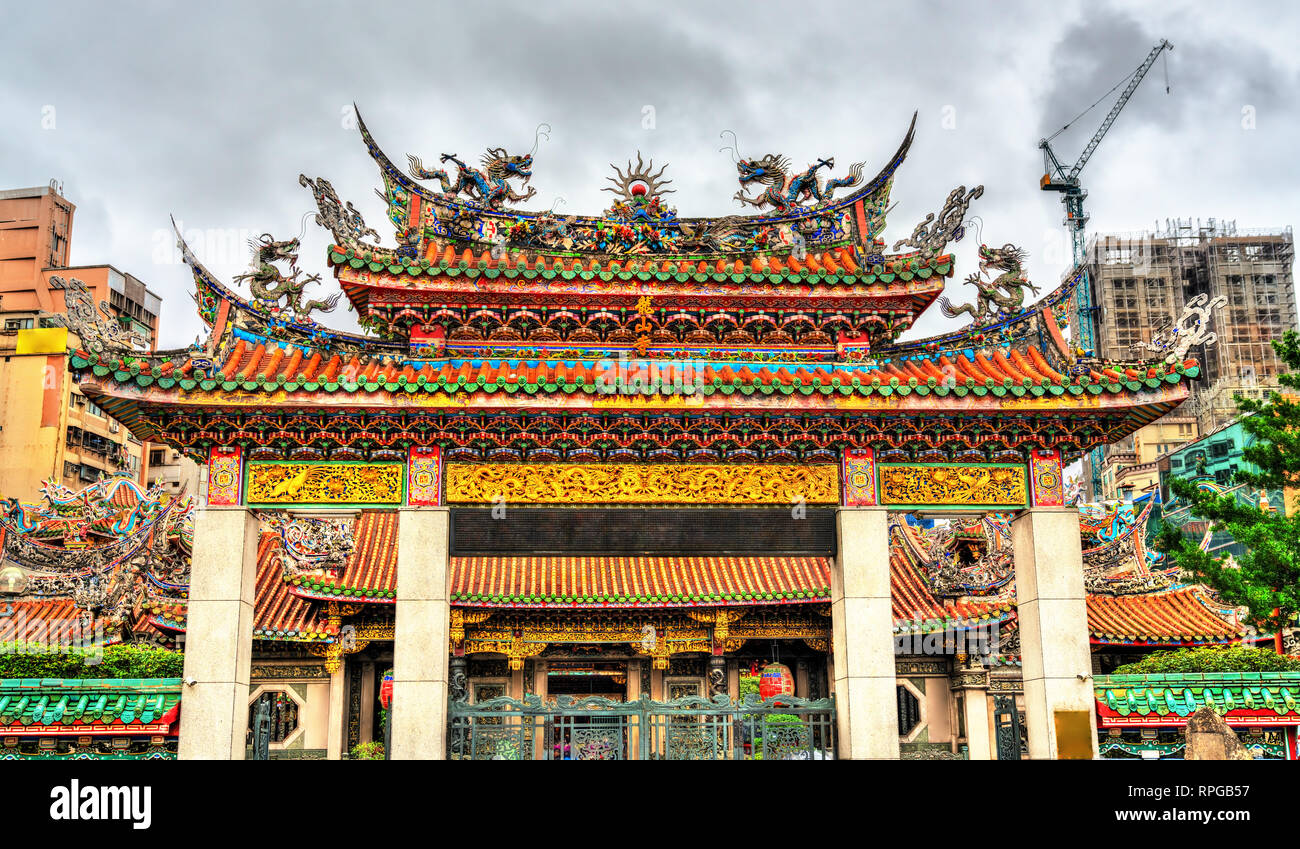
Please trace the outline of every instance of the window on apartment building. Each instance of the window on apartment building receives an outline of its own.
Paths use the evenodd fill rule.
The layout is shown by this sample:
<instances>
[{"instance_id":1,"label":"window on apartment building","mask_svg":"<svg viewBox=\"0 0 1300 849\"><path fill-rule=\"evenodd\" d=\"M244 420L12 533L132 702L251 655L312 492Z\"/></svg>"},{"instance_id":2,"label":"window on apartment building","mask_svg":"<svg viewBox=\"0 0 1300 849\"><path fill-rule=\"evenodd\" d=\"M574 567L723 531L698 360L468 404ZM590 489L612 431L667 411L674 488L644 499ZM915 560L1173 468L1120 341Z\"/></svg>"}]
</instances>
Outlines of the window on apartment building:
<instances>
[{"instance_id":1,"label":"window on apartment building","mask_svg":"<svg viewBox=\"0 0 1300 849\"><path fill-rule=\"evenodd\" d=\"M154 450L150 452L150 457L149 462L151 466L158 466L164 464L165 460L165 450Z\"/></svg>"},{"instance_id":2,"label":"window on apartment building","mask_svg":"<svg viewBox=\"0 0 1300 849\"><path fill-rule=\"evenodd\" d=\"M100 417L105 417L105 414L102 409L97 406L93 401L86 399L87 413Z\"/></svg>"},{"instance_id":3,"label":"window on apartment building","mask_svg":"<svg viewBox=\"0 0 1300 849\"><path fill-rule=\"evenodd\" d=\"M74 392L69 394L68 401L69 409L74 409L83 402L85 396L81 396Z\"/></svg>"},{"instance_id":4,"label":"window on apartment building","mask_svg":"<svg viewBox=\"0 0 1300 849\"><path fill-rule=\"evenodd\" d=\"M63 473L64 477L76 477L79 472L79 464L68 462L63 463Z\"/></svg>"},{"instance_id":5,"label":"window on apartment building","mask_svg":"<svg viewBox=\"0 0 1300 849\"><path fill-rule=\"evenodd\" d=\"M16 319L7 319L3 328L7 331L13 331L25 329L32 329L34 324L34 318L20 318Z\"/></svg>"}]
</instances>

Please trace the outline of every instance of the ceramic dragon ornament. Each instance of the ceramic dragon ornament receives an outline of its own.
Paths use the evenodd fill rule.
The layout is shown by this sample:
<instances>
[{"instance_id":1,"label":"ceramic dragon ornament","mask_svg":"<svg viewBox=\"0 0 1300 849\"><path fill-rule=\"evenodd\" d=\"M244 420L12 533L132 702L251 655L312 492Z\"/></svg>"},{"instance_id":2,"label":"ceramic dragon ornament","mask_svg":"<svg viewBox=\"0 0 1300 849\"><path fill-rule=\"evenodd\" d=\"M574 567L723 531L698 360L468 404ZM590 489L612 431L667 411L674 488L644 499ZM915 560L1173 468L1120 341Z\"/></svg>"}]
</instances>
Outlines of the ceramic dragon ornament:
<instances>
[{"instance_id":1,"label":"ceramic dragon ornament","mask_svg":"<svg viewBox=\"0 0 1300 849\"><path fill-rule=\"evenodd\" d=\"M848 176L827 180L824 184L817 172L822 168L834 169L835 158L821 158L801 172L792 173L790 158L777 154L768 154L759 159L739 159L736 164L741 189L733 197L740 203L760 209L772 207L778 212L784 213L809 205L823 204L832 200L837 189L854 187L862 183L863 162L850 165ZM752 198L744 193L752 183L764 187L760 194Z\"/></svg>"},{"instance_id":2,"label":"ceramic dragon ornament","mask_svg":"<svg viewBox=\"0 0 1300 849\"><path fill-rule=\"evenodd\" d=\"M509 155L504 148L489 148L481 159L482 170L470 166L453 154L442 154L440 160L444 165L450 161L458 167L453 180L445 168L425 169L419 156L408 155L411 176L419 180L438 180L444 193L453 197L464 195L494 210L500 210L508 203L520 203L536 195L536 189L528 185L532 175L533 154ZM516 192L510 184L510 180L521 180L528 189L526 193Z\"/></svg>"},{"instance_id":3,"label":"ceramic dragon ornament","mask_svg":"<svg viewBox=\"0 0 1300 849\"><path fill-rule=\"evenodd\" d=\"M780 154L769 154L757 159L747 159L739 155L735 133L727 129L720 136L732 135L732 144L721 149L730 151L735 161L741 190L734 195L734 199L742 204L760 209L771 207L778 213L786 213L817 206L831 201L837 189L854 187L861 183L864 163L853 163L845 177L831 179L823 183L818 173L821 168L835 169L835 158L820 158L801 172L794 173L790 159ZM755 184L763 189L756 197L746 196L746 189Z\"/></svg>"},{"instance_id":4,"label":"ceramic dragon ornament","mask_svg":"<svg viewBox=\"0 0 1300 849\"><path fill-rule=\"evenodd\" d=\"M965 303L954 307L946 297L939 297L940 310L946 317L953 318L967 312L972 318L975 327L984 326L1019 315L1024 309L1026 288L1036 296L1040 292L1027 278L1023 265L1026 252L1009 243L999 248L992 248L982 244L979 250L979 272L971 274L964 282L977 288L978 294L975 304ZM1003 273L991 279L987 276L988 269L1000 269Z\"/></svg>"},{"instance_id":5,"label":"ceramic dragon ornament","mask_svg":"<svg viewBox=\"0 0 1300 849\"><path fill-rule=\"evenodd\" d=\"M300 322L310 321L310 314L317 310L324 312L333 311L342 293L336 293L322 300L303 300L303 293L308 284L321 281L317 273L300 279L300 272L296 266L300 243L298 238L276 242L269 233L265 233L256 240L250 240L249 245L254 250L255 270L233 277L235 281L247 280L252 294L256 299L272 306L273 311L283 310L294 320ZM287 277L273 264L281 261L288 262L290 273Z\"/></svg>"},{"instance_id":6,"label":"ceramic dragon ornament","mask_svg":"<svg viewBox=\"0 0 1300 849\"><path fill-rule=\"evenodd\" d=\"M1208 294L1202 293L1186 303L1183 312L1176 321L1168 319L1157 327L1150 342L1139 342L1130 347L1165 354L1164 361L1167 365L1179 362L1185 358L1192 347L1198 345L1210 345L1217 341L1217 334L1210 330L1213 311L1227 304L1227 297L1219 296L1210 301Z\"/></svg>"}]
</instances>

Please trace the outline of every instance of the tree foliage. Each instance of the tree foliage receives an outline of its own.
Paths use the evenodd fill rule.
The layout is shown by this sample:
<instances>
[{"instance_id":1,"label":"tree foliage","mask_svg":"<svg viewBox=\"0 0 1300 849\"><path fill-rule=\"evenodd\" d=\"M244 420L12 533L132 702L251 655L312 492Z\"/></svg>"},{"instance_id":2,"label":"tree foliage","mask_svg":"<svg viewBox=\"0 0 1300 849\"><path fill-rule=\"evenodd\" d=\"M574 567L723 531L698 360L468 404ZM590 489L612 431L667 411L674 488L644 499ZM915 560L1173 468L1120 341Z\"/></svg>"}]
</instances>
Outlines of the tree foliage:
<instances>
[{"instance_id":1,"label":"tree foliage","mask_svg":"<svg viewBox=\"0 0 1300 849\"><path fill-rule=\"evenodd\" d=\"M1261 672L1300 671L1300 658L1281 656L1269 650L1233 645L1229 646L1214 646L1154 652L1137 662L1123 665L1114 670L1114 674L1200 673L1209 672Z\"/></svg>"},{"instance_id":2,"label":"tree foliage","mask_svg":"<svg viewBox=\"0 0 1300 849\"><path fill-rule=\"evenodd\" d=\"M0 643L0 678L52 678L75 679L177 678L182 676L184 653L149 645L111 645L98 649L68 649L55 646L40 647L27 643Z\"/></svg>"},{"instance_id":3,"label":"tree foliage","mask_svg":"<svg viewBox=\"0 0 1300 849\"><path fill-rule=\"evenodd\" d=\"M1300 610L1300 515L1287 516L1242 503L1235 494L1221 494L1200 490L1195 482L1177 477L1170 479L1172 493L1189 505L1191 515L1213 523L1215 530L1226 531L1246 552L1232 561L1200 550L1196 540L1187 538L1178 528L1163 522L1155 547L1167 553L1178 566L1216 590L1227 603L1247 607L1249 623L1262 630L1276 632L1293 621ZM1257 440L1243 450L1243 457L1260 471L1236 470L1233 482L1264 490L1300 487L1300 374L1300 335L1290 330L1272 345L1289 370L1279 378L1288 396L1274 392L1265 400L1237 398L1243 429Z\"/></svg>"}]
</instances>

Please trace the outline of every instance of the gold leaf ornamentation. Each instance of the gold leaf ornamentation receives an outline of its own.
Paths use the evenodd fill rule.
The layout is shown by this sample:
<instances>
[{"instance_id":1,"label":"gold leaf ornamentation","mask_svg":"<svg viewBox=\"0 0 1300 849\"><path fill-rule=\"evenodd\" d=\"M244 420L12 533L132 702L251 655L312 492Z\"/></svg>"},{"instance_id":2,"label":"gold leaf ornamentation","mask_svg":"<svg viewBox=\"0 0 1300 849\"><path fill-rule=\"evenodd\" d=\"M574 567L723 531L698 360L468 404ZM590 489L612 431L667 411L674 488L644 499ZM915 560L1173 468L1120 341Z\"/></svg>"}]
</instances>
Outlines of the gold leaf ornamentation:
<instances>
[{"instance_id":1,"label":"gold leaf ornamentation","mask_svg":"<svg viewBox=\"0 0 1300 849\"><path fill-rule=\"evenodd\" d=\"M249 462L248 467L247 502L255 504L384 504L401 505L403 497L404 466L400 463L311 463Z\"/></svg>"},{"instance_id":2,"label":"gold leaf ornamentation","mask_svg":"<svg viewBox=\"0 0 1300 849\"><path fill-rule=\"evenodd\" d=\"M899 464L880 464L881 500L883 505L950 506L1024 506L1028 503L1026 469L1022 466L998 465L938 466Z\"/></svg>"},{"instance_id":3,"label":"gold leaf ornamentation","mask_svg":"<svg viewBox=\"0 0 1300 849\"><path fill-rule=\"evenodd\" d=\"M659 464L501 464L448 464L447 469L447 500L451 503L565 503L789 504L801 502L812 504L837 504L839 500L839 468L834 465L705 464L688 466Z\"/></svg>"}]
</instances>

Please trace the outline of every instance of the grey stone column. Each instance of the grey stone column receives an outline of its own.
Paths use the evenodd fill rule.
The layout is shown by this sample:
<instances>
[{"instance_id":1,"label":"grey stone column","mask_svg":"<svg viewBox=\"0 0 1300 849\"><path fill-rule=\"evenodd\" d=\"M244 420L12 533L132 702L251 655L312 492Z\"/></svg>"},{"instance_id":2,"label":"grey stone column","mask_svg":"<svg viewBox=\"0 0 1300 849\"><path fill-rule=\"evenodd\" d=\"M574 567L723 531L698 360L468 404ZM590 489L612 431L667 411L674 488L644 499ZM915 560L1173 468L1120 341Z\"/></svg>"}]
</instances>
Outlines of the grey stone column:
<instances>
[{"instance_id":1,"label":"grey stone column","mask_svg":"<svg viewBox=\"0 0 1300 849\"><path fill-rule=\"evenodd\" d=\"M178 757L187 760L242 760L245 756L259 525L252 513L243 508L207 508L197 511L195 521L184 657L184 678L195 683L183 685Z\"/></svg>"},{"instance_id":2,"label":"grey stone column","mask_svg":"<svg viewBox=\"0 0 1300 849\"><path fill-rule=\"evenodd\" d=\"M727 695L726 660L723 656L714 655L709 658L708 665L706 698L711 698L718 695Z\"/></svg>"},{"instance_id":3,"label":"grey stone column","mask_svg":"<svg viewBox=\"0 0 1300 849\"><path fill-rule=\"evenodd\" d=\"M1078 512L1073 508L1032 508L1014 519L1012 527L1029 755L1032 759L1058 759L1058 730L1091 740L1091 754L1081 750L1079 757L1095 757L1098 746Z\"/></svg>"},{"instance_id":4,"label":"grey stone column","mask_svg":"<svg viewBox=\"0 0 1300 849\"><path fill-rule=\"evenodd\" d=\"M344 717L345 712L347 681L347 664L341 662L339 668L330 676L329 701L327 724L328 732L326 757L330 760L340 760L345 751L347 735L346 723Z\"/></svg>"},{"instance_id":5,"label":"grey stone column","mask_svg":"<svg viewBox=\"0 0 1300 849\"><path fill-rule=\"evenodd\" d=\"M995 759L989 728L988 689L988 671L978 667L977 660L954 671L951 677L951 690L953 694L962 696L962 720L964 724L969 760L988 760Z\"/></svg>"},{"instance_id":6,"label":"grey stone column","mask_svg":"<svg viewBox=\"0 0 1300 849\"><path fill-rule=\"evenodd\" d=\"M467 703L469 699L469 692L467 668L467 659L463 656L451 656L450 661L449 692L449 700L461 703Z\"/></svg>"},{"instance_id":7,"label":"grey stone column","mask_svg":"<svg viewBox=\"0 0 1300 849\"><path fill-rule=\"evenodd\" d=\"M889 549L887 514L884 508L841 508L837 513L838 549L832 571L833 668L838 730L838 756L843 759L898 759L900 755L898 733L893 625L890 592Z\"/></svg>"},{"instance_id":8,"label":"grey stone column","mask_svg":"<svg viewBox=\"0 0 1300 849\"><path fill-rule=\"evenodd\" d=\"M407 508L400 511L398 530L397 594L395 623L391 758L395 760L446 759L446 725L448 686L450 608L449 601L449 511L445 508Z\"/></svg>"}]
</instances>

